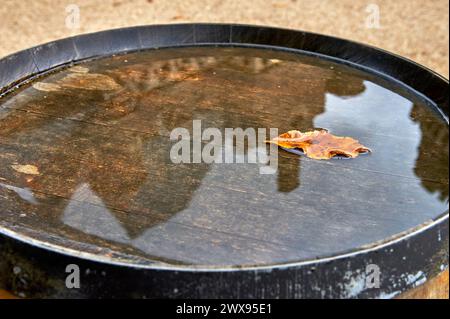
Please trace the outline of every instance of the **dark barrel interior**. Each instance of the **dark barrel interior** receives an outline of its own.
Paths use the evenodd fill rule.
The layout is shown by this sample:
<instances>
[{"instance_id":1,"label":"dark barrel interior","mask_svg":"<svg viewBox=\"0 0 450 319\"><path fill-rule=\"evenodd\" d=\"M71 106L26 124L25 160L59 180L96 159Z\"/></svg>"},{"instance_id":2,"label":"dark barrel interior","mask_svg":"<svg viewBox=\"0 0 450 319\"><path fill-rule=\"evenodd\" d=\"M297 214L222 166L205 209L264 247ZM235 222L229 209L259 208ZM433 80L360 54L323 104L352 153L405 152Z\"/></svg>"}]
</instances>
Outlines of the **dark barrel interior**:
<instances>
[{"instance_id":1,"label":"dark barrel interior","mask_svg":"<svg viewBox=\"0 0 450 319\"><path fill-rule=\"evenodd\" d=\"M424 98L400 84L348 66L312 56L265 49L230 47L199 47L151 50L91 60L58 70L37 79L0 99L0 225L30 237L82 252L135 264L160 264L219 267L267 266L339 255L379 243L438 218L448 209L448 125L441 113ZM277 128L279 133L294 129L304 131L322 127L337 135L354 137L373 152L354 159L314 160L279 150L276 174L260 174L261 163L173 163L169 153L175 142L168 137L174 128L186 128L192 137L193 120L201 120L202 128L217 128L223 135L225 128ZM245 160L253 150L236 151L237 156Z\"/></svg>"}]
</instances>

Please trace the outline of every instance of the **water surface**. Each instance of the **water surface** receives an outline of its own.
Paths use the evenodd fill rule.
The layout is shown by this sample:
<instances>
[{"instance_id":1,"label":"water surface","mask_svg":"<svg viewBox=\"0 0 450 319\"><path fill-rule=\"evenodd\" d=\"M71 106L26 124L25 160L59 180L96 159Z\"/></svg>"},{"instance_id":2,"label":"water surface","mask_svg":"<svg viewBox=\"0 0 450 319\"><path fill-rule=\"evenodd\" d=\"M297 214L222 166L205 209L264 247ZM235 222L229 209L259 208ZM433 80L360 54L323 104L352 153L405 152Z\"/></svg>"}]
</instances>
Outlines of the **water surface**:
<instances>
[{"instance_id":1,"label":"water surface","mask_svg":"<svg viewBox=\"0 0 450 319\"><path fill-rule=\"evenodd\" d=\"M343 253L390 237L435 218L448 209L448 127L445 121L421 99L402 87L390 85L383 79L338 64L283 52L243 48L187 48L149 51L94 60L50 74L0 99L0 225L34 238L81 251L137 263L159 262L194 265L227 266L265 265L303 260ZM349 160L317 161L280 151L277 174L261 176L258 164L173 164L168 156L174 142L169 139L170 132L177 127L192 129L192 120L202 120L203 127L228 128L278 128L280 133L291 129L306 130L321 127L336 135L351 136L373 150L372 154ZM30 164L38 169L38 174L25 174L16 168Z\"/></svg>"}]
</instances>

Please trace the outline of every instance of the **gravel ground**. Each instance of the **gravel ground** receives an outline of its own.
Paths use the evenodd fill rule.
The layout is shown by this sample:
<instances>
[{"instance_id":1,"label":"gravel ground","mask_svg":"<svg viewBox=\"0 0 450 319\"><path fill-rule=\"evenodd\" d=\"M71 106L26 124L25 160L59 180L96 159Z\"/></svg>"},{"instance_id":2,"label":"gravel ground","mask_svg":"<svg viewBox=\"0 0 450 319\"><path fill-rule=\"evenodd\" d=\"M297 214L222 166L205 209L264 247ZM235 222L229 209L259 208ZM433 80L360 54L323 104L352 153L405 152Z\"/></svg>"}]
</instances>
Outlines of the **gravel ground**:
<instances>
[{"instance_id":1,"label":"gravel ground","mask_svg":"<svg viewBox=\"0 0 450 319\"><path fill-rule=\"evenodd\" d=\"M127 26L159 23L200 22L227 22L268 25L300 29L347 38L374 45L410 58L435 70L448 78L449 70L449 0L395 0L282 0L278 1L262 0L213 0L207 1L193 0L34 0L17 1L13 0L3 0L0 9L0 57L41 43L77 34ZM71 4L77 4L80 10L80 21L79 28L71 29L66 26L66 7ZM374 17L379 10L379 21Z\"/></svg>"}]
</instances>

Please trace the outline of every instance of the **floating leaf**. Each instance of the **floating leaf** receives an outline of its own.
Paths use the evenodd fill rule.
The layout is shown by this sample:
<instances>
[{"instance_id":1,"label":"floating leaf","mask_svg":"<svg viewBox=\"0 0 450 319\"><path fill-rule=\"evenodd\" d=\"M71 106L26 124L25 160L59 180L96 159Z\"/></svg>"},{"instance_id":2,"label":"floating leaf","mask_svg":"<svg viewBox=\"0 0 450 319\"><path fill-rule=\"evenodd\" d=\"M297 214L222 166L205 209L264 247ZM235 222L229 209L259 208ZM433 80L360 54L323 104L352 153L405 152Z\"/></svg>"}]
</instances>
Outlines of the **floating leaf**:
<instances>
[{"instance_id":1,"label":"floating leaf","mask_svg":"<svg viewBox=\"0 0 450 319\"><path fill-rule=\"evenodd\" d=\"M286 149L300 149L307 157L320 160L325 159L329 159L335 156L342 156L351 158L355 158L361 153L365 153L370 152L370 149L359 143L359 141L349 137L341 137L331 134L325 130L316 130L303 133L296 130L292 130L266 142L275 144Z\"/></svg>"}]
</instances>

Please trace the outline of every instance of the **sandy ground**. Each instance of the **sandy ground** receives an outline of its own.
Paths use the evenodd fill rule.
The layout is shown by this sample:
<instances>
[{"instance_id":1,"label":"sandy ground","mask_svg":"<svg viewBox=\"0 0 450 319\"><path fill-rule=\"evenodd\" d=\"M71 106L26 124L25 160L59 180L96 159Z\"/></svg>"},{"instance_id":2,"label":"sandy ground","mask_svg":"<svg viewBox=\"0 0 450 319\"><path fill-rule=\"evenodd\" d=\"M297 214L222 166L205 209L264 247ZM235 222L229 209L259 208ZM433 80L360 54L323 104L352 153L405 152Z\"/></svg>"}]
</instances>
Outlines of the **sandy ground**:
<instances>
[{"instance_id":1,"label":"sandy ground","mask_svg":"<svg viewBox=\"0 0 450 319\"><path fill-rule=\"evenodd\" d=\"M148 24L186 22L229 22L268 25L300 29L347 38L377 46L410 58L433 69L448 78L449 70L449 12L449 0L314 0L281 0L277 1L259 0L131 0L22 0L2 0L0 8L0 57L16 51L45 42L77 34L119 27ZM68 28L66 24L67 6L75 3L80 9L79 28ZM377 11L380 17L377 21Z\"/></svg>"}]
</instances>

